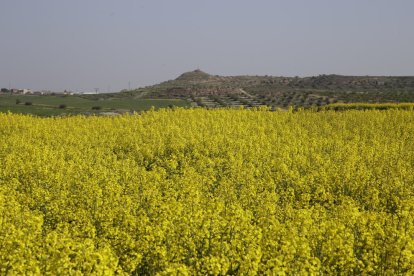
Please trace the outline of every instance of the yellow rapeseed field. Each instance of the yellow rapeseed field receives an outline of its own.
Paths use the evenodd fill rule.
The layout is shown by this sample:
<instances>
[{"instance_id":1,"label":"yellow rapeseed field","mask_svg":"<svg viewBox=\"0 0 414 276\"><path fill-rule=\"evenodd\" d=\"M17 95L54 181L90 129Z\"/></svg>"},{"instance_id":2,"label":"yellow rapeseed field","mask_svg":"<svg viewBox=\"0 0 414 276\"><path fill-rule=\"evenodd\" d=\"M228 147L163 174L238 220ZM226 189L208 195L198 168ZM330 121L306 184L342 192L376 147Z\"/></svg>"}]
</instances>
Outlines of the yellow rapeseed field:
<instances>
[{"instance_id":1,"label":"yellow rapeseed field","mask_svg":"<svg viewBox=\"0 0 414 276\"><path fill-rule=\"evenodd\" d=\"M0 274L82 275L86 274L186 275L263 274L274 275L367 274L393 275L414 273L414 114L413 110L327 111L270 112L266 110L237 110L171 109L114 117L83 117L42 118L0 113Z\"/></svg>"}]
</instances>

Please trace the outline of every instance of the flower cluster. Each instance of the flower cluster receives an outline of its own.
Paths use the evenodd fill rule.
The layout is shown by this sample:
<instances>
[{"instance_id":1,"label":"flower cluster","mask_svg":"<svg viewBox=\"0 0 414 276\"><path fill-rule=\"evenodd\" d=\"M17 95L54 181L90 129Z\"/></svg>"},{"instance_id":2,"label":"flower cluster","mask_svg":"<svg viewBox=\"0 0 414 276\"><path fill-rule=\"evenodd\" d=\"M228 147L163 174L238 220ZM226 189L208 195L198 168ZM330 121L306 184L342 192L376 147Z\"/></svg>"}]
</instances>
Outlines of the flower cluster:
<instances>
[{"instance_id":1,"label":"flower cluster","mask_svg":"<svg viewBox=\"0 0 414 276\"><path fill-rule=\"evenodd\" d=\"M275 275L294 274L370 274L393 275L414 273L414 114L411 110L327 111L270 112L266 110L240 110L170 109L116 117L83 117L42 118L0 113L0 274L41 274L46 275L89 274L185 275L264 274Z\"/></svg>"}]
</instances>

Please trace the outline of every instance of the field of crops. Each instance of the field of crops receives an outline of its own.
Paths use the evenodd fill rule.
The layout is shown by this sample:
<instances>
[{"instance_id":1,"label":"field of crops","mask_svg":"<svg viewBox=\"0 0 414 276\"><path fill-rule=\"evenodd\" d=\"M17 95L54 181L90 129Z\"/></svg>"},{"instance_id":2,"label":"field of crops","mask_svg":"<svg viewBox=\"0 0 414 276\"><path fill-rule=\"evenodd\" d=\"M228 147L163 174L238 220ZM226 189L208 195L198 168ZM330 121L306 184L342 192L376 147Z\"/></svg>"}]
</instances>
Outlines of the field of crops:
<instances>
[{"instance_id":1,"label":"field of crops","mask_svg":"<svg viewBox=\"0 0 414 276\"><path fill-rule=\"evenodd\" d=\"M414 109L414 104L412 103L334 103L322 107L322 108L319 109L332 110L340 111L347 110L372 110L376 109L377 110L398 109L410 110L413 111Z\"/></svg>"},{"instance_id":2,"label":"field of crops","mask_svg":"<svg viewBox=\"0 0 414 276\"><path fill-rule=\"evenodd\" d=\"M40 118L22 115L0 114L0 274L48 274L52 275L85 274L191 275L256 274L367 274L394 275L414 273L414 114L413 110L325 111L271 112L264 110L239 110L170 109L115 117L84 117Z\"/></svg>"}]
</instances>

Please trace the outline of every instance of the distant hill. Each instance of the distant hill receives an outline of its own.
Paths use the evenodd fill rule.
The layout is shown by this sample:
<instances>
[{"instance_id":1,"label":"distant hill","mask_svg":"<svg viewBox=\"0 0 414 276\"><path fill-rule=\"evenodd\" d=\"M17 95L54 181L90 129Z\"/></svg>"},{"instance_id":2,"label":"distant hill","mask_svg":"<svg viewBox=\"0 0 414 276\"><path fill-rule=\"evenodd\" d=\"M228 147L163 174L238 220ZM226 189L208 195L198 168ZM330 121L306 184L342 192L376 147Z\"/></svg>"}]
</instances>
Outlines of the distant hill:
<instances>
[{"instance_id":1,"label":"distant hill","mask_svg":"<svg viewBox=\"0 0 414 276\"><path fill-rule=\"evenodd\" d=\"M414 76L359 76L323 75L308 77L256 76L222 76L212 75L198 69L179 75L176 79L163 82L159 84L120 93L117 97L181 99L187 100L194 106L218 107L229 106L242 106L251 107L265 105L275 108L280 107L295 106L299 107L318 106L340 102L348 103L359 102L375 103L404 102L414 102Z\"/></svg>"}]
</instances>

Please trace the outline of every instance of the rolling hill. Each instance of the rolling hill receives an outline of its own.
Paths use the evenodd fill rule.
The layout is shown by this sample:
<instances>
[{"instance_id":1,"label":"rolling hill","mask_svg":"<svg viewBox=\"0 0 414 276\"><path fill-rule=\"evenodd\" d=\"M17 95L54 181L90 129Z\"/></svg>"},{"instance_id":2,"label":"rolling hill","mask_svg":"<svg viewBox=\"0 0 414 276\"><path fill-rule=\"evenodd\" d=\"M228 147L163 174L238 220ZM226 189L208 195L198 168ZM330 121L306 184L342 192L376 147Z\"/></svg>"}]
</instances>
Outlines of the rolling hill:
<instances>
[{"instance_id":1,"label":"rolling hill","mask_svg":"<svg viewBox=\"0 0 414 276\"><path fill-rule=\"evenodd\" d=\"M193 71L184 73L173 80L166 81L155 85L119 93L116 97L127 97L157 99L180 99L188 101L194 106L214 107L235 106L251 107L265 105L275 108L292 106L299 107L321 106L333 103L352 103L356 102L375 103L389 103L414 102L414 77L409 76L403 77L395 76L358 76L324 75L309 77L286 77L264 76L225 76L211 75L198 69Z\"/></svg>"}]
</instances>

